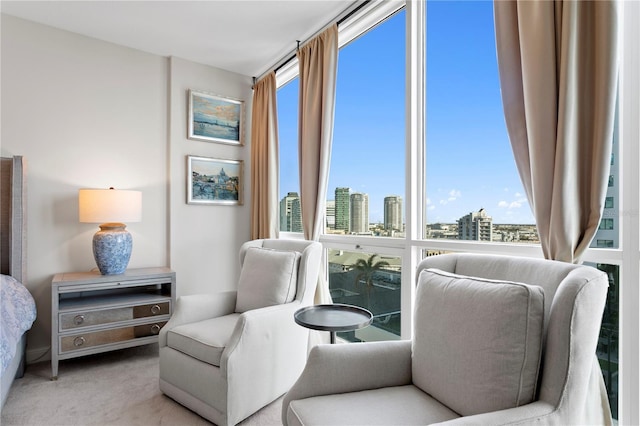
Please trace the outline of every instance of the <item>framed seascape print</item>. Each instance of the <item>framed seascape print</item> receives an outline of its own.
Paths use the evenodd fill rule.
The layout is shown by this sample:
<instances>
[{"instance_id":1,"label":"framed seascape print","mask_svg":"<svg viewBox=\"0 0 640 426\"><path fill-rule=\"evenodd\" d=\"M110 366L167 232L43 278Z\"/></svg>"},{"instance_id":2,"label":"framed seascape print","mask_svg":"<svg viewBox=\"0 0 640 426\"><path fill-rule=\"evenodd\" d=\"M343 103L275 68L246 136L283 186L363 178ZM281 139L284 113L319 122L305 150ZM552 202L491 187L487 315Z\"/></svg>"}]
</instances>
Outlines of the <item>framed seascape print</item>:
<instances>
[{"instance_id":1,"label":"framed seascape print","mask_svg":"<svg viewBox=\"0 0 640 426\"><path fill-rule=\"evenodd\" d=\"M244 101L237 100L196 91L189 90L188 139L212 142L216 142L235 145L244 145Z\"/></svg>"},{"instance_id":2,"label":"framed seascape print","mask_svg":"<svg viewBox=\"0 0 640 426\"><path fill-rule=\"evenodd\" d=\"M243 205L243 160L232 160L193 156L187 156L187 204L216 205Z\"/></svg>"}]
</instances>

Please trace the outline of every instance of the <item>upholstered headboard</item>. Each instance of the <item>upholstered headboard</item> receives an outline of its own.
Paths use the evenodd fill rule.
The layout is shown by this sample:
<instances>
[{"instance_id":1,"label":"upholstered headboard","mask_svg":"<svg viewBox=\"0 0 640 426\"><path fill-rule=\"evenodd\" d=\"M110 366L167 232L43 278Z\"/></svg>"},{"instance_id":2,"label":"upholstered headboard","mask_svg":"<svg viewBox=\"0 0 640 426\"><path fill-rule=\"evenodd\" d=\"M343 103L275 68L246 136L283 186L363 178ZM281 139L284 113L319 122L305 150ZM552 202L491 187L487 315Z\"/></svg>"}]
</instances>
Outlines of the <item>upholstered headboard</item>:
<instances>
[{"instance_id":1,"label":"upholstered headboard","mask_svg":"<svg viewBox=\"0 0 640 426\"><path fill-rule=\"evenodd\" d=\"M0 165L0 204L1 208L0 229L0 265L1 273L12 276L26 285L26 195L25 162L22 156L15 156L11 158L2 157Z\"/></svg>"}]
</instances>

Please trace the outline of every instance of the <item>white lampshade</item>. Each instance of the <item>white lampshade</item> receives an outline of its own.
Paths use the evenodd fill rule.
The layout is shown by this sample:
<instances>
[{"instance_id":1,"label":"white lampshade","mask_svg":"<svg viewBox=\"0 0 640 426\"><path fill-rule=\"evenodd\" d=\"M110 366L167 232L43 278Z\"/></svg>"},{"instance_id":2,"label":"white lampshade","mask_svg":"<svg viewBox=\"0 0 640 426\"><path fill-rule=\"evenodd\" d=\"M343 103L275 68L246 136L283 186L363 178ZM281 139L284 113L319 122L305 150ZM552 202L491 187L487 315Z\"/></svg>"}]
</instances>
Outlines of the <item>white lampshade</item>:
<instances>
[{"instance_id":1,"label":"white lampshade","mask_svg":"<svg viewBox=\"0 0 640 426\"><path fill-rule=\"evenodd\" d=\"M128 222L141 222L141 192L129 190L116 190L112 188L110 189L79 189L79 221L85 223Z\"/></svg>"}]
</instances>

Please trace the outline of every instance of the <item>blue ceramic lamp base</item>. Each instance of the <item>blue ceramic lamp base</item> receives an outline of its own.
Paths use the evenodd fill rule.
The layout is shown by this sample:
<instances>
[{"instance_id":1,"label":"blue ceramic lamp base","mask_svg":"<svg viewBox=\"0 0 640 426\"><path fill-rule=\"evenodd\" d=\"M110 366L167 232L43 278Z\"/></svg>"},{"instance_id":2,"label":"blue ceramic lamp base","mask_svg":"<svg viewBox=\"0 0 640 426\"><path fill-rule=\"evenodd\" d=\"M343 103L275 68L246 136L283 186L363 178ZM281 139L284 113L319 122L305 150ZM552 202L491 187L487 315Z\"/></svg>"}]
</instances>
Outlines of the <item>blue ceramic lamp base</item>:
<instances>
[{"instance_id":1,"label":"blue ceramic lamp base","mask_svg":"<svg viewBox=\"0 0 640 426\"><path fill-rule=\"evenodd\" d=\"M94 257L101 274L106 275L123 274L126 269L130 259L132 248L132 236L126 229L125 225L121 223L106 223L99 226L100 230L93 236L93 251Z\"/></svg>"}]
</instances>

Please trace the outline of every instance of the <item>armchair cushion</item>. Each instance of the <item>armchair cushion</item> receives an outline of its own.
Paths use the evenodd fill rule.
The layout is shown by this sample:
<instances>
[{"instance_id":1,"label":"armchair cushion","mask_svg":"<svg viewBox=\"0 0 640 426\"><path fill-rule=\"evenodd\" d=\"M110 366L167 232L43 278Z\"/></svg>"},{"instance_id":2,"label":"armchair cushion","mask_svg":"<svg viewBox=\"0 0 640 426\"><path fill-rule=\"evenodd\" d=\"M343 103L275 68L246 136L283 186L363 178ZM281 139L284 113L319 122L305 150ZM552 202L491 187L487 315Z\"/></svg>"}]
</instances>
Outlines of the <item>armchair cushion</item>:
<instances>
[{"instance_id":1,"label":"armchair cushion","mask_svg":"<svg viewBox=\"0 0 640 426\"><path fill-rule=\"evenodd\" d=\"M414 384L459 414L466 416L515 407L532 402L535 398L542 343L544 311L544 293L542 287L513 282L468 277L432 269L426 269L420 273L417 293L415 319L416 323L413 350L412 376Z\"/></svg>"},{"instance_id":2,"label":"armchair cushion","mask_svg":"<svg viewBox=\"0 0 640 426\"><path fill-rule=\"evenodd\" d=\"M454 419L460 416L413 385L406 385L346 393L317 396L299 400L292 401L287 414L287 422L289 426L310 424L323 425L415 425L425 425Z\"/></svg>"},{"instance_id":3,"label":"armchair cushion","mask_svg":"<svg viewBox=\"0 0 640 426\"><path fill-rule=\"evenodd\" d=\"M254 309L291 302L295 297L300 253L296 251L287 251L257 247L252 247L247 250L239 279L236 306L236 312L244 312Z\"/></svg>"},{"instance_id":4,"label":"armchair cushion","mask_svg":"<svg viewBox=\"0 0 640 426\"><path fill-rule=\"evenodd\" d=\"M206 363L219 367L222 353L230 339L240 315L239 313L232 314L175 327L167 333L167 346Z\"/></svg>"}]
</instances>

